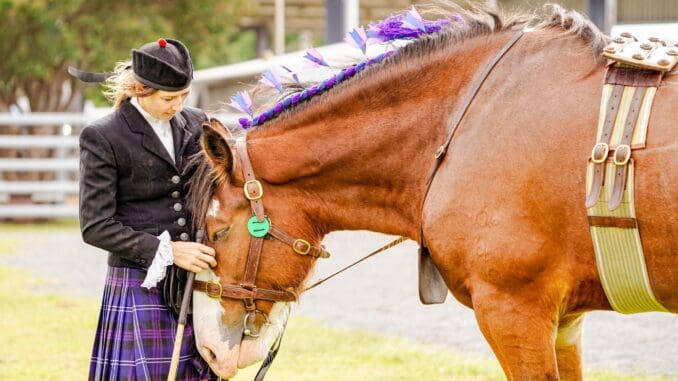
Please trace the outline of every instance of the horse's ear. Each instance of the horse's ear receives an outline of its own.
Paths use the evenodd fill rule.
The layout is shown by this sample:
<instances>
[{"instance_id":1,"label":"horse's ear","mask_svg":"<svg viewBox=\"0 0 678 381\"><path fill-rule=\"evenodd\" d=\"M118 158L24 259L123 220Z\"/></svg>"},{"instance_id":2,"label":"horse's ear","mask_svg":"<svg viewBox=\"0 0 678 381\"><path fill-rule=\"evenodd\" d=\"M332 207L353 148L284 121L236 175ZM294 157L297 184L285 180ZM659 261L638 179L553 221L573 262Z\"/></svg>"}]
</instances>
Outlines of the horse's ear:
<instances>
[{"instance_id":1,"label":"horse's ear","mask_svg":"<svg viewBox=\"0 0 678 381\"><path fill-rule=\"evenodd\" d=\"M232 181L239 181L242 177L238 160L234 154L235 150L235 138L228 129L217 118L210 118L209 122L205 122L202 127L201 145L213 167L223 174L228 176Z\"/></svg>"}]
</instances>

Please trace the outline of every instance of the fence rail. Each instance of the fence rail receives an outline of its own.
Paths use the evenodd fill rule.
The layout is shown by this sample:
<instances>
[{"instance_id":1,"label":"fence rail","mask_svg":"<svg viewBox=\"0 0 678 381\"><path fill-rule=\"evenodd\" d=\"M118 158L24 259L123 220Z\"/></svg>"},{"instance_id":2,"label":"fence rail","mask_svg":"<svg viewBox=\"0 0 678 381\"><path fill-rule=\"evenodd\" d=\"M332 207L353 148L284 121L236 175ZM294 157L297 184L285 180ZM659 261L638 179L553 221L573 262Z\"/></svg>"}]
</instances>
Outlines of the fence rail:
<instances>
[{"instance_id":1,"label":"fence rail","mask_svg":"<svg viewBox=\"0 0 678 381\"><path fill-rule=\"evenodd\" d=\"M70 218L77 217L77 204L78 184L76 180L79 165L78 154L78 135L81 128L91 121L99 117L108 110L91 109L82 113L34 113L26 114L0 113L0 126L8 126L19 127L20 135L0 134L0 149L4 154L0 161L0 219L35 218ZM33 127L52 126L52 128L36 130ZM35 148L42 157L35 157Z\"/></svg>"}]
</instances>

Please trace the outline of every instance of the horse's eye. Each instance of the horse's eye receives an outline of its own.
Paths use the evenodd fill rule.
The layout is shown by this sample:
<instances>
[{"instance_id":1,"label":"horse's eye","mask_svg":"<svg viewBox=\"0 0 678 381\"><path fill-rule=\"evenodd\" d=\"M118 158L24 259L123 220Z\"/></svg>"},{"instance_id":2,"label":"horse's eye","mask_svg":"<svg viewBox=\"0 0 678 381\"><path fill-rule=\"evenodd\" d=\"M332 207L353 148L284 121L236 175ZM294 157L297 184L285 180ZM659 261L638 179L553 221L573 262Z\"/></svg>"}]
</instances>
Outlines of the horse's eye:
<instances>
[{"instance_id":1,"label":"horse's eye","mask_svg":"<svg viewBox=\"0 0 678 381\"><path fill-rule=\"evenodd\" d=\"M212 241L214 242L222 240L226 238L229 232L230 228L230 225L229 227L223 228L214 232L212 236Z\"/></svg>"}]
</instances>

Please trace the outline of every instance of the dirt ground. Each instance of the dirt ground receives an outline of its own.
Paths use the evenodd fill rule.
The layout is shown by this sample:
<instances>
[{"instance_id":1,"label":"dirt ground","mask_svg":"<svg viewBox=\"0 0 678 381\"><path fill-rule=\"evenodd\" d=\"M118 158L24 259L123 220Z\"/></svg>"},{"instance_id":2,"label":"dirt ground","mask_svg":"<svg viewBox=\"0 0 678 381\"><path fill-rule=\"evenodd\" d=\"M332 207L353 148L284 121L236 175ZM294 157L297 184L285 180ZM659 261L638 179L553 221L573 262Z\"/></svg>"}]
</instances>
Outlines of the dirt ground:
<instances>
[{"instance_id":1,"label":"dirt ground","mask_svg":"<svg viewBox=\"0 0 678 381\"><path fill-rule=\"evenodd\" d=\"M371 259L303 295L295 313L317 318L332 326L365 329L378 332L398 335L472 354L493 357L477 326L472 311L461 305L450 294L446 303L434 306L423 306L418 299L416 272L416 243L407 243ZM676 375L678 379L678 315L655 313L624 315L611 312L593 312L586 316L583 338L584 366L588 369L607 369ZM75 229L54 232L28 231L12 232L11 240L16 243L13 255L0 255L0 264L28 268L51 280L37 291L100 298L106 269L106 254L83 243ZM388 236L364 232L337 232L327 237L325 243L334 257L319 262L312 279L317 279L351 262L392 239Z\"/></svg>"}]
</instances>

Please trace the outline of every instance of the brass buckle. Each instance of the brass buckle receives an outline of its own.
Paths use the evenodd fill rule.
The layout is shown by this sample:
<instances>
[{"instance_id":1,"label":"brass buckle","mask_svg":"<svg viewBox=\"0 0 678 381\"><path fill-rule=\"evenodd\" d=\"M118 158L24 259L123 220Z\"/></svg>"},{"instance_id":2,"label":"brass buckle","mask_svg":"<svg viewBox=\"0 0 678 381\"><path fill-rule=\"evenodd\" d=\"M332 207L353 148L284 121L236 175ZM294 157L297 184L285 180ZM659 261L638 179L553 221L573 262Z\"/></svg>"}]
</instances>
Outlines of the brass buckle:
<instances>
[{"instance_id":1,"label":"brass buckle","mask_svg":"<svg viewBox=\"0 0 678 381\"><path fill-rule=\"evenodd\" d=\"M607 143L606 143L600 142L602 143L597 143L593 148L591 152L591 160L593 163L600 164L606 161L609 153L609 147ZM596 158L596 153L598 148L599 148L602 147L603 149L603 153L601 157L600 158Z\"/></svg>"},{"instance_id":2,"label":"brass buckle","mask_svg":"<svg viewBox=\"0 0 678 381\"><path fill-rule=\"evenodd\" d=\"M263 195L263 189L261 183L257 180L256 179L252 180L246 181L243 187L245 196L248 200L253 201L260 199ZM248 189L248 185L250 185L251 184L256 184L257 186L257 190L259 194L258 196L253 196L249 193Z\"/></svg>"},{"instance_id":3,"label":"brass buckle","mask_svg":"<svg viewBox=\"0 0 678 381\"><path fill-rule=\"evenodd\" d=\"M215 281L211 280L205 283L205 293L211 298L217 299L221 299L221 297L223 289L221 284ZM210 283L211 284L218 286L218 293L210 293L209 288Z\"/></svg>"},{"instance_id":4,"label":"brass buckle","mask_svg":"<svg viewBox=\"0 0 678 381\"><path fill-rule=\"evenodd\" d=\"M631 148L629 145L623 144L625 145L620 145L615 149L614 158L614 164L618 166L622 166L627 164L630 159L631 155ZM623 160L618 160L618 155L620 151L620 149L625 149L626 151L623 157Z\"/></svg>"},{"instance_id":5,"label":"brass buckle","mask_svg":"<svg viewBox=\"0 0 678 381\"><path fill-rule=\"evenodd\" d=\"M311 244L307 241L303 239L297 239L293 242L292 247L295 252L300 255L306 255L310 252L311 248ZM299 243L306 245L306 249L304 250L298 250L296 246L298 242Z\"/></svg>"}]
</instances>

